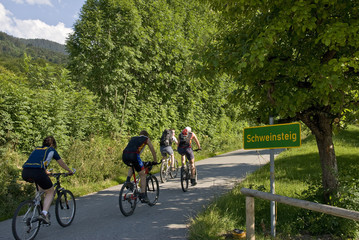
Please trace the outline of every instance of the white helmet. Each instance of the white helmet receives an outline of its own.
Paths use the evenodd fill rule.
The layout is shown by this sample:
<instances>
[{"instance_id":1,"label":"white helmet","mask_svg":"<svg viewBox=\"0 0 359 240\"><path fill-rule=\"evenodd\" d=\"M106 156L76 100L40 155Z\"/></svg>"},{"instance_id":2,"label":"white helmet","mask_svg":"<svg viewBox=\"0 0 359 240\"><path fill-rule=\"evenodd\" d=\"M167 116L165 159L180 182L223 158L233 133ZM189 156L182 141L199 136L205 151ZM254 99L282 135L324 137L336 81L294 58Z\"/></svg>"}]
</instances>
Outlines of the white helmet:
<instances>
[{"instance_id":1,"label":"white helmet","mask_svg":"<svg viewBox=\"0 0 359 240\"><path fill-rule=\"evenodd\" d=\"M191 128L189 127L184 128L190 133L191 132Z\"/></svg>"}]
</instances>

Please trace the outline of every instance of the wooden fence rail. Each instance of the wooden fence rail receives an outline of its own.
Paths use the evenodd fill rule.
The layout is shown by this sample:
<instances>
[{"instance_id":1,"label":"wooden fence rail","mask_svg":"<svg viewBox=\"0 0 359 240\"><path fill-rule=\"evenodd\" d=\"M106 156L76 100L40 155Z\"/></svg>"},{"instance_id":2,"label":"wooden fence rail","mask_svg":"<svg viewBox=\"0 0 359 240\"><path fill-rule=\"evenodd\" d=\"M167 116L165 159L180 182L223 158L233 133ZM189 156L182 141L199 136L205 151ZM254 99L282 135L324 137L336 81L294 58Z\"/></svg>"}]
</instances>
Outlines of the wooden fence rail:
<instances>
[{"instance_id":1,"label":"wooden fence rail","mask_svg":"<svg viewBox=\"0 0 359 240\"><path fill-rule=\"evenodd\" d=\"M251 189L243 188L242 187L241 191L246 197L246 229L247 239L254 240L255 238L255 227L254 223L255 217L254 212L254 197L277 202L297 207L319 212L353 220L359 221L359 212L345 209L323 204L316 203L298 199L291 198L279 195L263 192Z\"/></svg>"}]
</instances>

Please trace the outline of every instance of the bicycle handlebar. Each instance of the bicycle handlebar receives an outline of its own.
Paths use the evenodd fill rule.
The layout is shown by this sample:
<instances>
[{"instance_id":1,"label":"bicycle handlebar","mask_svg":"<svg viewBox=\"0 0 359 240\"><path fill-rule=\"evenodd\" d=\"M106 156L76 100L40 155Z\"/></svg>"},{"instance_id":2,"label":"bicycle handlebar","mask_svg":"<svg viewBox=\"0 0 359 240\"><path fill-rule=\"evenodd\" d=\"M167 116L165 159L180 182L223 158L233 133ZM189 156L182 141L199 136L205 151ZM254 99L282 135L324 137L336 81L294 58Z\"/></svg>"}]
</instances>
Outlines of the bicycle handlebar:
<instances>
[{"instance_id":1,"label":"bicycle handlebar","mask_svg":"<svg viewBox=\"0 0 359 240\"><path fill-rule=\"evenodd\" d=\"M157 162L150 161L146 162L143 162L145 167L155 166L156 165L161 164L161 162Z\"/></svg>"},{"instance_id":2,"label":"bicycle handlebar","mask_svg":"<svg viewBox=\"0 0 359 240\"><path fill-rule=\"evenodd\" d=\"M68 173L50 173L50 177L51 176L57 177L62 175L65 176L70 176L74 174L75 174L76 170L77 169L73 169L72 168L73 172L72 174ZM50 170L52 170L51 168Z\"/></svg>"},{"instance_id":3,"label":"bicycle handlebar","mask_svg":"<svg viewBox=\"0 0 359 240\"><path fill-rule=\"evenodd\" d=\"M155 162L150 161L146 162L142 162L144 163L144 167L147 168L146 173L151 171L153 166L160 164L162 163L160 162Z\"/></svg>"}]
</instances>

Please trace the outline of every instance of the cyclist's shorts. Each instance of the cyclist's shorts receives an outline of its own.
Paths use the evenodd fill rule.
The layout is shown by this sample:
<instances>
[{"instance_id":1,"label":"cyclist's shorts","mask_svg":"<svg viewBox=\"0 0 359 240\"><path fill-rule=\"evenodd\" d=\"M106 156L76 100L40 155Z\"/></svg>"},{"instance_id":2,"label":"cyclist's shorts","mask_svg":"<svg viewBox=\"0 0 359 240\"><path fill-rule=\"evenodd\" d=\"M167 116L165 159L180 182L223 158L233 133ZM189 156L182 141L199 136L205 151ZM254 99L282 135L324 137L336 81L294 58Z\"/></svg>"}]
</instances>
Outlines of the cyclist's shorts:
<instances>
[{"instance_id":1,"label":"cyclist's shorts","mask_svg":"<svg viewBox=\"0 0 359 240\"><path fill-rule=\"evenodd\" d=\"M193 160L194 158L194 154L192 148L178 148L178 152L181 156L185 155L186 156L188 160Z\"/></svg>"},{"instance_id":2,"label":"cyclist's shorts","mask_svg":"<svg viewBox=\"0 0 359 240\"><path fill-rule=\"evenodd\" d=\"M33 183L34 182L43 189L46 190L52 187L54 185L53 184L49 176L47 175L45 170L40 168L23 168L22 175L22 177L25 181Z\"/></svg>"},{"instance_id":3,"label":"cyclist's shorts","mask_svg":"<svg viewBox=\"0 0 359 240\"><path fill-rule=\"evenodd\" d=\"M135 170L138 172L139 172L144 169L144 165L140 157L140 154L134 153L126 153L124 152L122 156L123 161L126 165L130 166L134 166Z\"/></svg>"},{"instance_id":4,"label":"cyclist's shorts","mask_svg":"<svg viewBox=\"0 0 359 240\"><path fill-rule=\"evenodd\" d=\"M161 146L160 149L160 151L163 157L166 157L168 153L170 155L174 154L174 152L171 146Z\"/></svg>"}]
</instances>

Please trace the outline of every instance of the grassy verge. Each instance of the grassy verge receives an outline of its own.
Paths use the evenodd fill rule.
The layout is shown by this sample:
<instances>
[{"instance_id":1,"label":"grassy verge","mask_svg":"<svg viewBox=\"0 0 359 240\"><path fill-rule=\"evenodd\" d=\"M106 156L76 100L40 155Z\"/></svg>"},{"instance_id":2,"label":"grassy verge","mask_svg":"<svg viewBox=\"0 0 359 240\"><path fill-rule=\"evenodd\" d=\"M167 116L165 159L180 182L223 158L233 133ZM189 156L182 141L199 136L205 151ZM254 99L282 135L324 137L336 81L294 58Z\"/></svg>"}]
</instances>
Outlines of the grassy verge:
<instances>
[{"instance_id":1,"label":"grassy verge","mask_svg":"<svg viewBox=\"0 0 359 240\"><path fill-rule=\"evenodd\" d=\"M195 219L191 219L190 232L190 239L225 239L226 233L236 228L245 230L245 198L239 191L243 187L269 192L270 188L269 172L270 172L268 164L246 178L246 180L239 184L231 191L215 200L203 211ZM277 194L299 199L321 202L320 192L321 172L319 157L315 139L311 136L305 140L300 148L287 150L279 155L275 160L275 183ZM357 239L359 230L357 222L327 215L321 214L282 204L277 204L277 239L318 239L319 235L323 239ZM358 171L359 155L359 127L351 126L349 128L335 135L334 140L339 172L340 188L339 198L334 200L336 206L359 211L358 201L359 175ZM270 239L270 201L255 199L255 222L257 239Z\"/></svg>"}]
</instances>

